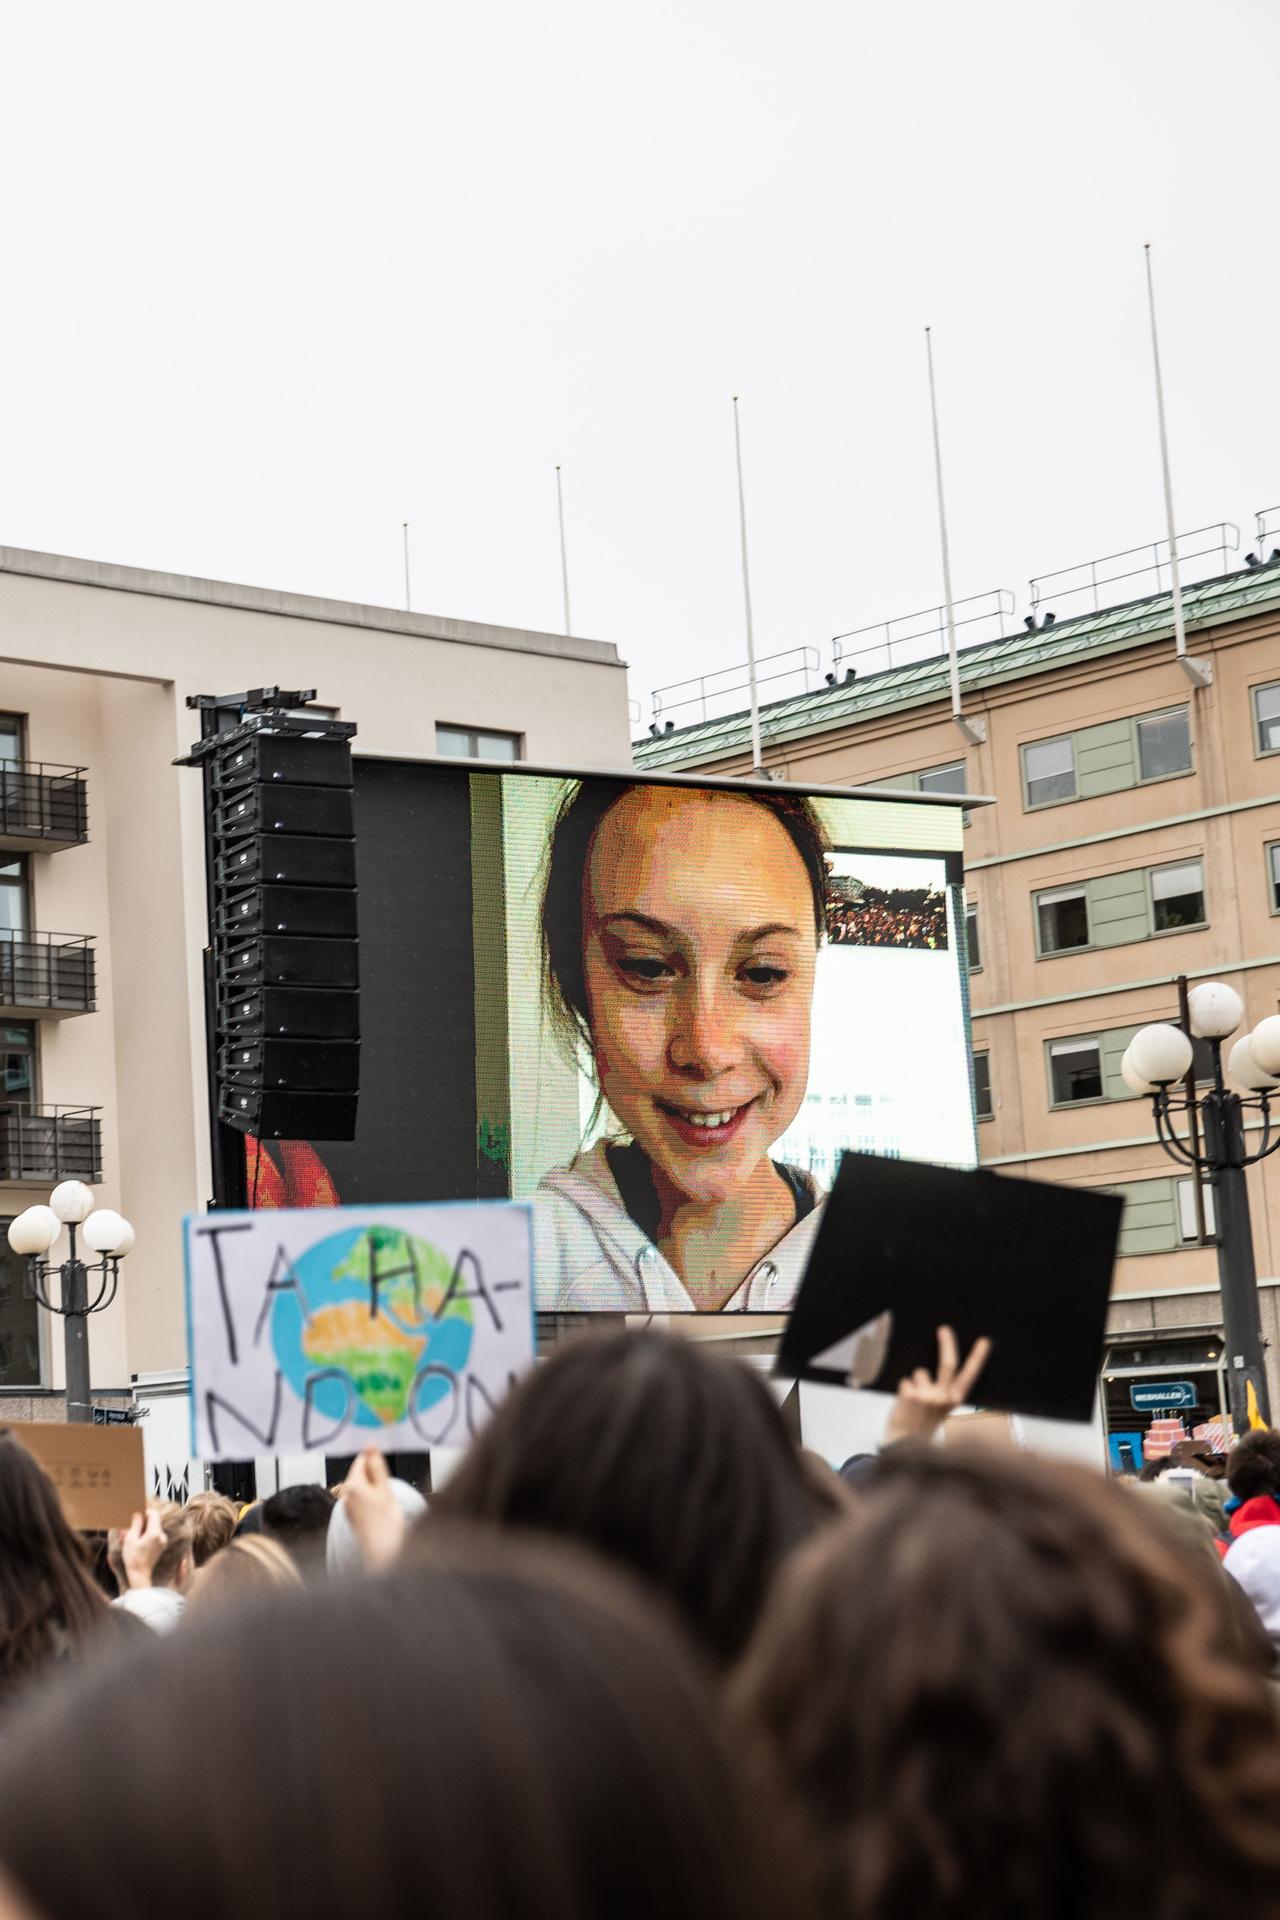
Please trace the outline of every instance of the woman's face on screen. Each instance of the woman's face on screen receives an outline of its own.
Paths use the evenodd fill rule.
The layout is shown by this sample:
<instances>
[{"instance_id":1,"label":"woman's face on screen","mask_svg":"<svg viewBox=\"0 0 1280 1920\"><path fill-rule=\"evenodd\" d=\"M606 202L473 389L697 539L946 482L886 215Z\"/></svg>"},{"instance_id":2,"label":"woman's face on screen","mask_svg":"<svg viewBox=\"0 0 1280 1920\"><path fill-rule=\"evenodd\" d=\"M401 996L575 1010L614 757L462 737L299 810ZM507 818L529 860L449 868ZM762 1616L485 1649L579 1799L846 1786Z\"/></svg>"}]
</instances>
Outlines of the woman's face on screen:
<instances>
[{"instance_id":1,"label":"woman's face on screen","mask_svg":"<svg viewBox=\"0 0 1280 1920\"><path fill-rule=\"evenodd\" d=\"M801 1107L808 1077L816 946L813 892L804 862L781 822L763 806L733 794L635 786L606 813L593 838L584 883L584 970L595 1064L603 1096L662 1177L697 1204L728 1199L755 1174Z\"/></svg>"}]
</instances>

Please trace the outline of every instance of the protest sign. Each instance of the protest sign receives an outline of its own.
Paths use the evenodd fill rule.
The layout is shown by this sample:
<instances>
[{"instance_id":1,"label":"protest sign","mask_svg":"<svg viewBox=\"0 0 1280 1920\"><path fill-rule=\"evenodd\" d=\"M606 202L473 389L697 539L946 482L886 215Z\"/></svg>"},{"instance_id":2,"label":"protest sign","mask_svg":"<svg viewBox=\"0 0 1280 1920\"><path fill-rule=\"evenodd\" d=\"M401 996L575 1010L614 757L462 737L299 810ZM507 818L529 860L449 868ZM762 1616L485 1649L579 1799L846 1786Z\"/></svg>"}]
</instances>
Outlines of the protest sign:
<instances>
[{"instance_id":1,"label":"protest sign","mask_svg":"<svg viewBox=\"0 0 1280 1920\"><path fill-rule=\"evenodd\" d=\"M64 1515L71 1528L87 1530L127 1528L135 1512L146 1511L146 1487L142 1431L135 1425L102 1426L89 1423L7 1423L6 1429L35 1458L54 1483Z\"/></svg>"},{"instance_id":2,"label":"protest sign","mask_svg":"<svg viewBox=\"0 0 1280 1920\"><path fill-rule=\"evenodd\" d=\"M519 1203L491 1202L213 1213L186 1217L185 1239L194 1454L207 1460L314 1451L344 1454L370 1443L388 1452L465 1445L534 1354L529 1207Z\"/></svg>"}]
</instances>

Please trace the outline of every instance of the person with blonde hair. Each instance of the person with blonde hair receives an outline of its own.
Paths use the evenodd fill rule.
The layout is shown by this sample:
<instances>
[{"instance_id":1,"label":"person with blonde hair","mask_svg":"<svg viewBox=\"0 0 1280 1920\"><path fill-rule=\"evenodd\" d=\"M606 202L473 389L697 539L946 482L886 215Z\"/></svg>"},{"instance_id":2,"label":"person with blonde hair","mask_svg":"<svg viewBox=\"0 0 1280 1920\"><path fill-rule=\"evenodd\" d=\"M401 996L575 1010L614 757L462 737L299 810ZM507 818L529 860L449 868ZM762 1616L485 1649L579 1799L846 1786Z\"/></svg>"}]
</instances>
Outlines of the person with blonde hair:
<instances>
[{"instance_id":1,"label":"person with blonde hair","mask_svg":"<svg viewBox=\"0 0 1280 1920\"><path fill-rule=\"evenodd\" d=\"M190 1612L197 1618L262 1595L300 1590L304 1582L294 1559L278 1541L259 1533L234 1539L200 1570L193 1584L190 1599Z\"/></svg>"},{"instance_id":2,"label":"person with blonde hair","mask_svg":"<svg viewBox=\"0 0 1280 1920\"><path fill-rule=\"evenodd\" d=\"M187 1501L184 1511L190 1534L192 1563L195 1569L200 1569L217 1553L227 1546L235 1533L238 1517L237 1507L227 1496L211 1490L198 1493Z\"/></svg>"}]
</instances>

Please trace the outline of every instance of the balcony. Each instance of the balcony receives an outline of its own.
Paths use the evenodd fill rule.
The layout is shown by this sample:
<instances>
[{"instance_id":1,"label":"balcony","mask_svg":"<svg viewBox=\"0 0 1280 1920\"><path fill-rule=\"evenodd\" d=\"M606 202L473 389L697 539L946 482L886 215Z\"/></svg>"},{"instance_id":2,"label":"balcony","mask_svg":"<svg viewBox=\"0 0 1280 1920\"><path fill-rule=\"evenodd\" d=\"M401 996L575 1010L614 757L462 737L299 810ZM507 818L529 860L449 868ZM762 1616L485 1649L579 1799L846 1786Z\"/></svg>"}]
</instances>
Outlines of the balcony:
<instances>
[{"instance_id":1,"label":"balcony","mask_svg":"<svg viewBox=\"0 0 1280 1920\"><path fill-rule=\"evenodd\" d=\"M88 839L85 768L32 761L1 761L0 766L0 850L14 852L47 851L82 844Z\"/></svg>"},{"instance_id":2,"label":"balcony","mask_svg":"<svg viewBox=\"0 0 1280 1920\"><path fill-rule=\"evenodd\" d=\"M37 1017L58 1018L91 1012L95 1009L95 954L89 937L38 933L21 934L0 928L0 1019Z\"/></svg>"},{"instance_id":3,"label":"balcony","mask_svg":"<svg viewBox=\"0 0 1280 1920\"><path fill-rule=\"evenodd\" d=\"M48 1105L27 1107L16 1104L0 1109L0 1184L51 1185L66 1179L78 1179L92 1184L101 1179L100 1108Z\"/></svg>"}]
</instances>

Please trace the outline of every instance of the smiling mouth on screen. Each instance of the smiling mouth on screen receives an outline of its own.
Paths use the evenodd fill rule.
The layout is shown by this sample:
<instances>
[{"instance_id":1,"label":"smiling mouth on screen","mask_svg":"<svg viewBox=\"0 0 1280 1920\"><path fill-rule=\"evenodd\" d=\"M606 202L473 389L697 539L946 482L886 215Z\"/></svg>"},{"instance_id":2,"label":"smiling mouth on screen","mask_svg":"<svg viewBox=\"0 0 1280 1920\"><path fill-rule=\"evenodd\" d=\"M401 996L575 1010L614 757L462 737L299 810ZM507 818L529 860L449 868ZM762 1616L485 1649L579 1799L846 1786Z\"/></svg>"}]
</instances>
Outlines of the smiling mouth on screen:
<instances>
[{"instance_id":1,"label":"smiling mouth on screen","mask_svg":"<svg viewBox=\"0 0 1280 1920\"><path fill-rule=\"evenodd\" d=\"M722 1146L735 1138L743 1124L762 1096L758 1095L744 1103L712 1109L684 1107L658 1099L655 1103L671 1129L685 1145L702 1150Z\"/></svg>"}]
</instances>

